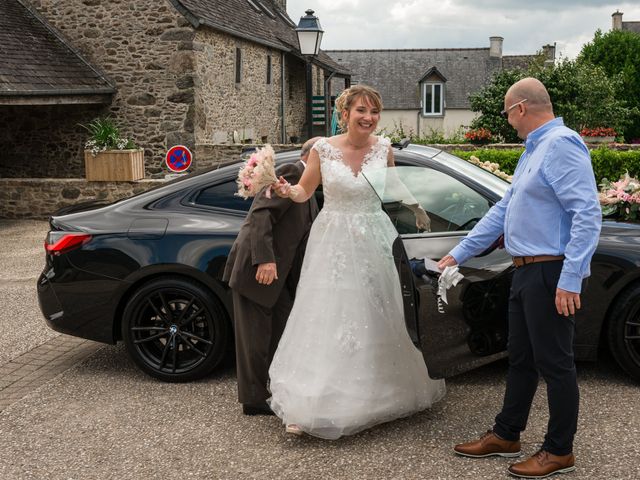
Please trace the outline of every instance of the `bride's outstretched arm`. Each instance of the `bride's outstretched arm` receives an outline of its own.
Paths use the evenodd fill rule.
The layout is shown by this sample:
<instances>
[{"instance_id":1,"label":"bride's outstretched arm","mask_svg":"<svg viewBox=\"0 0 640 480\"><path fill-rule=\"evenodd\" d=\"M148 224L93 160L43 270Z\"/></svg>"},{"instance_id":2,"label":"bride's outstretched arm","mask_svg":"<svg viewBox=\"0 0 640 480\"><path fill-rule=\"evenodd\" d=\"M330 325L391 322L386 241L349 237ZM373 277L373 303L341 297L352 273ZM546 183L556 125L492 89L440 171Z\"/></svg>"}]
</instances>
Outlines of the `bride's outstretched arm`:
<instances>
[{"instance_id":1,"label":"bride's outstretched arm","mask_svg":"<svg viewBox=\"0 0 640 480\"><path fill-rule=\"evenodd\" d=\"M281 177L275 187L275 191L280 197L289 198L295 202L300 203L306 202L314 193L321 181L320 161L319 156L316 150L312 149L308 156L305 169L302 176L297 184L293 186Z\"/></svg>"},{"instance_id":2,"label":"bride's outstretched arm","mask_svg":"<svg viewBox=\"0 0 640 480\"><path fill-rule=\"evenodd\" d=\"M426 212L404 184L398 176L394 168L395 164L392 147L389 147L387 158L387 164L389 168L386 188L393 192L394 196L414 214L416 218L416 227L430 232L431 220Z\"/></svg>"}]
</instances>

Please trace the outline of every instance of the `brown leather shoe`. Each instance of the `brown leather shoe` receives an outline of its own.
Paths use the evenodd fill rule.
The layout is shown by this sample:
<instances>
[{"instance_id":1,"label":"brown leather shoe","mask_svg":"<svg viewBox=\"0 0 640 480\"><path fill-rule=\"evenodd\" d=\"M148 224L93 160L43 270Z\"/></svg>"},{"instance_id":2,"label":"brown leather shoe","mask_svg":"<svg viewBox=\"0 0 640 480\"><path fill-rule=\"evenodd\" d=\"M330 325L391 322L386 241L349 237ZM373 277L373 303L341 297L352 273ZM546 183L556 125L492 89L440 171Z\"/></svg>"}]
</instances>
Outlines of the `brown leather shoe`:
<instances>
[{"instance_id":1,"label":"brown leather shoe","mask_svg":"<svg viewBox=\"0 0 640 480\"><path fill-rule=\"evenodd\" d=\"M509 441L501 439L490 430L489 430L476 441L456 445L454 448L456 454L468 457L477 458L492 456L498 456L510 458L521 456L520 445L520 441Z\"/></svg>"},{"instance_id":2,"label":"brown leather shoe","mask_svg":"<svg viewBox=\"0 0 640 480\"><path fill-rule=\"evenodd\" d=\"M573 454L569 454L560 456L552 454L544 450L540 450L527 460L512 465L507 469L511 475L522 478L544 478L556 474L571 472L575 470L575 458Z\"/></svg>"}]
</instances>

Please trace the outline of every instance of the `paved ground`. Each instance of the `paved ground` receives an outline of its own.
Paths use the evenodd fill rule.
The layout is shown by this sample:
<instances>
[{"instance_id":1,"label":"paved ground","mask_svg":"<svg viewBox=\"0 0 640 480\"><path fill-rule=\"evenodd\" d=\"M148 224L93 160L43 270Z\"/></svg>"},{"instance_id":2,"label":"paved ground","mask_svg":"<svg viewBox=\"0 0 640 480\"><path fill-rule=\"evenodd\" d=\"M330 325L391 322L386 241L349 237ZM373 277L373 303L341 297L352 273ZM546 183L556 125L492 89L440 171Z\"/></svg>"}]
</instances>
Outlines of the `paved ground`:
<instances>
[{"instance_id":1,"label":"paved ground","mask_svg":"<svg viewBox=\"0 0 640 480\"><path fill-rule=\"evenodd\" d=\"M474 436L490 425L502 398L505 364L501 362L449 380L447 398L429 411L334 442L287 436L275 417L246 417L240 414L235 397L235 375L231 363L204 381L177 385L160 383L138 372L121 346L103 346L59 336L46 328L38 309L33 285L42 265L42 243L47 227L43 221L0 221L0 279L1 317L0 398L9 386L1 380L8 370L33 365L22 374L47 366L58 367L26 384L3 407L0 403L0 479L219 479L243 478L270 479L361 479L492 479L509 478L504 472L510 461L499 459L471 460L454 457L450 445ZM582 400L579 433L575 447L579 470L563 479L640 479L640 416L636 412L640 403L640 386L621 373L609 359L597 363L579 365ZM525 453L533 454L543 437L547 416L543 384L532 408L530 426L523 436Z\"/></svg>"}]
</instances>

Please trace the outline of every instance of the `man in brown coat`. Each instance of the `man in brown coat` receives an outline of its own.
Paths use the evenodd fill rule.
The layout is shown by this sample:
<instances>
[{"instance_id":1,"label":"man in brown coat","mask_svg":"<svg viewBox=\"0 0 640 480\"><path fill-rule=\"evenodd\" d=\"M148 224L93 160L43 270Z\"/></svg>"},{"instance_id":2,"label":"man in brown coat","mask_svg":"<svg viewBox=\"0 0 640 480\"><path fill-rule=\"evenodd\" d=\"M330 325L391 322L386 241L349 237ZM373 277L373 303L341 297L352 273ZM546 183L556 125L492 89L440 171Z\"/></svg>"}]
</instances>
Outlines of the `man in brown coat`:
<instances>
[{"instance_id":1,"label":"man in brown coat","mask_svg":"<svg viewBox=\"0 0 640 480\"><path fill-rule=\"evenodd\" d=\"M273 195L269 200L262 191L255 197L247 217L231 250L225 268L223 280L227 281L232 289L234 312L238 397L243 406L243 413L248 415L273 414L265 400L271 396L268 390L268 370L292 307L310 227L319 210L314 197L304 203L295 203L289 199ZM279 167L277 173L291 183L296 184L304 171L306 158L317 138L312 138L302 146L301 161Z\"/></svg>"}]
</instances>

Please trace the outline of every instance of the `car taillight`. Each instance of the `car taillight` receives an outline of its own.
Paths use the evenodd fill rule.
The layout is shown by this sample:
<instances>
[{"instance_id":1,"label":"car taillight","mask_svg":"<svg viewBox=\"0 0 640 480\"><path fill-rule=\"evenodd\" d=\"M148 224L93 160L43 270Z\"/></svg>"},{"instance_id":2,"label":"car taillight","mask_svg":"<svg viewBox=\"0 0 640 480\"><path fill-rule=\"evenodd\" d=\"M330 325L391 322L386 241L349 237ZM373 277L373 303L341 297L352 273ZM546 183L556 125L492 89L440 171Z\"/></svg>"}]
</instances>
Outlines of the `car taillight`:
<instances>
[{"instance_id":1,"label":"car taillight","mask_svg":"<svg viewBox=\"0 0 640 480\"><path fill-rule=\"evenodd\" d=\"M92 236L84 233L79 233L59 232L53 231L48 233L47 237L44 244L46 252L52 255L60 255L76 248L78 248L91 240Z\"/></svg>"}]
</instances>

